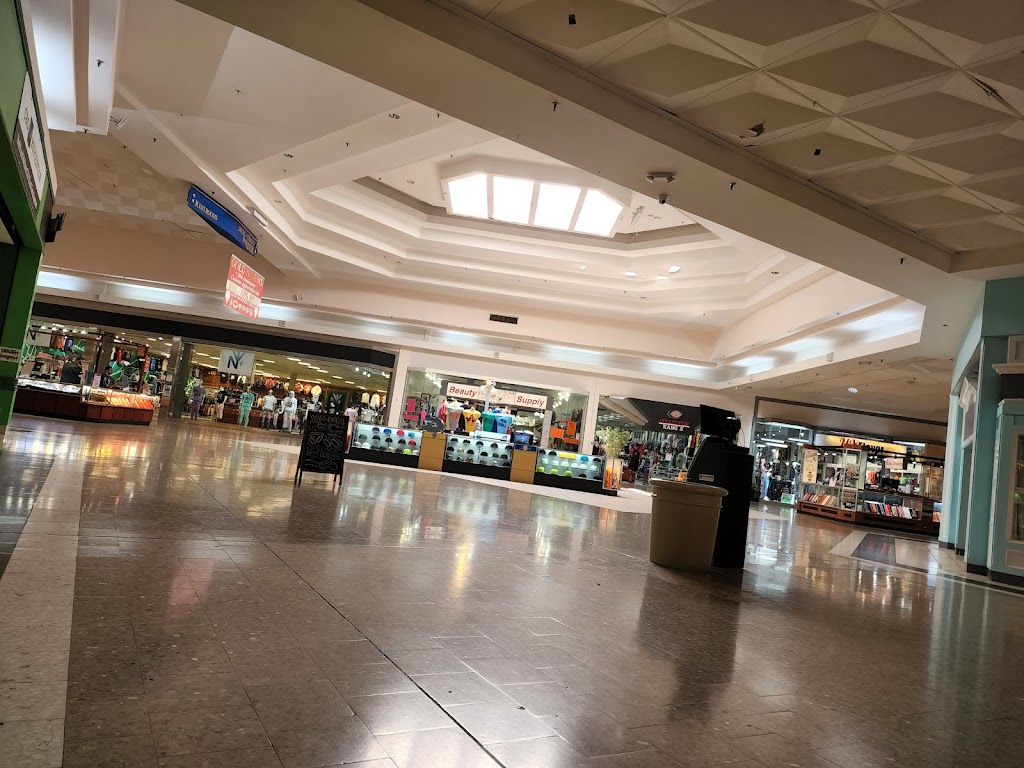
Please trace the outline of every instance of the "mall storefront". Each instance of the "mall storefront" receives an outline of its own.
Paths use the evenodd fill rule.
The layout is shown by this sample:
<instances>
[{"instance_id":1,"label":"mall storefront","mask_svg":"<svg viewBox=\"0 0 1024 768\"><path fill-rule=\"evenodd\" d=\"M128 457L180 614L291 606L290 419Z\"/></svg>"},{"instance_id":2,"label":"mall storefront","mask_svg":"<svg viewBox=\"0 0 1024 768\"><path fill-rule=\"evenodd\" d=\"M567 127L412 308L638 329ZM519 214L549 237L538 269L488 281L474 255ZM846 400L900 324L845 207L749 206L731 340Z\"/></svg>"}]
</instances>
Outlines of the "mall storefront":
<instances>
[{"instance_id":1,"label":"mall storefront","mask_svg":"<svg viewBox=\"0 0 1024 768\"><path fill-rule=\"evenodd\" d=\"M383 351L305 339L100 311L37 304L22 352L15 406L16 412L77 420L148 425L158 413L165 418L188 418L250 428L277 429L298 433L307 414L315 409L342 412L371 421L383 421L394 356Z\"/></svg>"},{"instance_id":2,"label":"mall storefront","mask_svg":"<svg viewBox=\"0 0 1024 768\"><path fill-rule=\"evenodd\" d=\"M944 424L802 404L759 399L750 448L755 458L751 497L794 506L800 512L851 523L937 536L942 518L942 501L944 474ZM864 429L873 427L880 432L865 434Z\"/></svg>"}]
</instances>

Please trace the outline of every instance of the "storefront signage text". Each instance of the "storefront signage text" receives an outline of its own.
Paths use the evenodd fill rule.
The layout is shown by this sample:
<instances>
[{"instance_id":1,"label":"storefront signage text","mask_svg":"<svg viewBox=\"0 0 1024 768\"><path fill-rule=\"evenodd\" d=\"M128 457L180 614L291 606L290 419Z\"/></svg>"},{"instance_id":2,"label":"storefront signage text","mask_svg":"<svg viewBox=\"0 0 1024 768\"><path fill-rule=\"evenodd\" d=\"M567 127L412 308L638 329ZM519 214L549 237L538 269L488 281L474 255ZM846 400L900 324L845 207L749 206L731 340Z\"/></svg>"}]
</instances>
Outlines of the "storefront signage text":
<instances>
[{"instance_id":1,"label":"storefront signage text","mask_svg":"<svg viewBox=\"0 0 1024 768\"><path fill-rule=\"evenodd\" d=\"M539 395L507 390L494 389L491 393L489 400L491 405L506 405L512 408L519 409L546 410L548 406L548 396ZM483 387L449 382L446 389L446 396L481 402L489 401Z\"/></svg>"},{"instance_id":2,"label":"storefront signage text","mask_svg":"<svg viewBox=\"0 0 1024 768\"><path fill-rule=\"evenodd\" d=\"M818 434L815 439L815 444L824 447L838 447L850 450L858 450L875 449L891 453L906 454L908 448L904 445L887 443L880 441L864 438L854 438L834 435Z\"/></svg>"},{"instance_id":3,"label":"storefront signage text","mask_svg":"<svg viewBox=\"0 0 1024 768\"><path fill-rule=\"evenodd\" d=\"M227 279L223 305L254 320L258 318L265 278L260 274L232 254Z\"/></svg>"}]
</instances>

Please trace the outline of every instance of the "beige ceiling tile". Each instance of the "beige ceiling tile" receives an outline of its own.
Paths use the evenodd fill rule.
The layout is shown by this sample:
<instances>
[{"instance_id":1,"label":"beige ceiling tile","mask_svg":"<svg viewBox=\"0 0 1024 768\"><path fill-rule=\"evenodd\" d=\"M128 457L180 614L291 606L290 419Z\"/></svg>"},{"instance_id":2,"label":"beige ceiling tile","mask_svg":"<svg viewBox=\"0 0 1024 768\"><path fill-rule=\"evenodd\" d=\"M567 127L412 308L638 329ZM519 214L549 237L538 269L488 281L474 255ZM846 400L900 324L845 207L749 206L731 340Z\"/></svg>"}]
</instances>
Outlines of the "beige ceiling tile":
<instances>
[{"instance_id":1,"label":"beige ceiling tile","mask_svg":"<svg viewBox=\"0 0 1024 768\"><path fill-rule=\"evenodd\" d=\"M595 68L595 72L612 81L633 90L650 92L666 98L674 97L699 88L738 77L752 70L748 67L735 62L671 43L667 43L637 55Z\"/></svg>"},{"instance_id":2,"label":"beige ceiling tile","mask_svg":"<svg viewBox=\"0 0 1024 768\"><path fill-rule=\"evenodd\" d=\"M1024 231L1003 226L993 221L982 221L924 230L920 234L958 251L965 251L1024 243Z\"/></svg>"},{"instance_id":3,"label":"beige ceiling tile","mask_svg":"<svg viewBox=\"0 0 1024 768\"><path fill-rule=\"evenodd\" d=\"M1024 4L1019 0L986 0L982 3L969 0L921 0L892 10L895 14L970 40L982 44L989 44L1010 38L1024 35Z\"/></svg>"},{"instance_id":4,"label":"beige ceiling tile","mask_svg":"<svg viewBox=\"0 0 1024 768\"><path fill-rule=\"evenodd\" d=\"M994 210L944 195L931 196L881 204L873 207L873 211L881 215L894 220L911 228L916 229L982 218L993 215Z\"/></svg>"},{"instance_id":5,"label":"beige ceiling tile","mask_svg":"<svg viewBox=\"0 0 1024 768\"><path fill-rule=\"evenodd\" d=\"M913 139L919 139L964 131L1004 121L1012 121L1015 116L940 92L931 92L848 113L843 115L848 119Z\"/></svg>"},{"instance_id":6,"label":"beige ceiling tile","mask_svg":"<svg viewBox=\"0 0 1024 768\"><path fill-rule=\"evenodd\" d=\"M863 169L857 169L837 175L819 178L817 183L840 194L861 202L872 202L896 198L940 188L949 185L944 181L889 165Z\"/></svg>"},{"instance_id":7,"label":"beige ceiling tile","mask_svg":"<svg viewBox=\"0 0 1024 768\"><path fill-rule=\"evenodd\" d=\"M784 166L812 175L836 168L884 156L891 153L887 149L862 142L830 132L819 132L790 139L780 140L759 147L752 151L766 159Z\"/></svg>"},{"instance_id":8,"label":"beige ceiling tile","mask_svg":"<svg viewBox=\"0 0 1024 768\"><path fill-rule=\"evenodd\" d=\"M920 159L958 170L971 175L976 175L1008 170L1024 166L1024 142L1002 134L990 134L973 138L915 150L912 154Z\"/></svg>"},{"instance_id":9,"label":"beige ceiling tile","mask_svg":"<svg viewBox=\"0 0 1024 768\"><path fill-rule=\"evenodd\" d=\"M969 69L987 81L1005 84L1024 91L1024 56L1015 51L1011 57L974 66Z\"/></svg>"},{"instance_id":10,"label":"beige ceiling tile","mask_svg":"<svg viewBox=\"0 0 1024 768\"><path fill-rule=\"evenodd\" d=\"M525 3L505 2L491 14L490 20L507 29L530 40L541 41L572 50L579 50L662 19L663 15L648 5L620 0L532 0ZM576 23L571 25L567 22L570 14L575 15Z\"/></svg>"},{"instance_id":11,"label":"beige ceiling tile","mask_svg":"<svg viewBox=\"0 0 1024 768\"><path fill-rule=\"evenodd\" d=\"M751 129L759 127L762 134L767 135L774 132L831 116L815 109L754 91L745 93L684 110L681 116L705 128L737 137L756 138L757 131Z\"/></svg>"},{"instance_id":12,"label":"beige ceiling tile","mask_svg":"<svg viewBox=\"0 0 1024 768\"><path fill-rule=\"evenodd\" d=\"M1007 176L965 184L966 187L980 193L1012 203L1018 206L1024 206L1024 175L1017 175Z\"/></svg>"},{"instance_id":13,"label":"beige ceiling tile","mask_svg":"<svg viewBox=\"0 0 1024 768\"><path fill-rule=\"evenodd\" d=\"M721 32L765 47L858 19L870 13L872 9L848 0L773 0L769 3L762 0L711 0L703 4L686 6L677 16L687 22Z\"/></svg>"},{"instance_id":14,"label":"beige ceiling tile","mask_svg":"<svg viewBox=\"0 0 1024 768\"><path fill-rule=\"evenodd\" d=\"M485 17L493 11L503 0L453 0L456 4L471 11L480 17Z\"/></svg>"},{"instance_id":15,"label":"beige ceiling tile","mask_svg":"<svg viewBox=\"0 0 1024 768\"><path fill-rule=\"evenodd\" d=\"M869 40L862 40L846 46L826 51L788 62L770 69L773 74L846 97L852 97L937 75L948 69L940 64Z\"/></svg>"}]
</instances>

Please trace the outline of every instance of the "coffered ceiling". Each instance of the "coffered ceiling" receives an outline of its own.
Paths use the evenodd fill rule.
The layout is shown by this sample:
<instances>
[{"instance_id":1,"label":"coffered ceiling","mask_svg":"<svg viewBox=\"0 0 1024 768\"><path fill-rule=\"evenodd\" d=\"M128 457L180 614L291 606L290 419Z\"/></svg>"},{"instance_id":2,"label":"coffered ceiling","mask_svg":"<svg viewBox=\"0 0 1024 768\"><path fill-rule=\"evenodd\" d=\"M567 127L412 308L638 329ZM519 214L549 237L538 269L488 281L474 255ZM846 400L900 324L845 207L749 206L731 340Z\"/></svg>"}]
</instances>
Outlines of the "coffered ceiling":
<instances>
[{"instance_id":1,"label":"coffered ceiling","mask_svg":"<svg viewBox=\"0 0 1024 768\"><path fill-rule=\"evenodd\" d=\"M266 322L298 322L316 316L319 333L328 314L357 318L376 343L463 339L473 349L563 366L569 362L729 388L872 351L908 347L920 340L926 312L921 304L827 266L829 244L804 256L764 243L672 202L700 191L692 178L627 187L610 180L598 164L581 170L518 140L518 133L488 131L171 0L133 0L124 10L110 135L54 134L55 154L64 179L56 201L83 222L211 243L220 242L184 204L188 183L197 183L240 217L260 237L258 267L269 274ZM901 67L923 82L950 68L941 54L894 47L889 34L862 31L861 24L893 25L894 15L854 1L786 2L783 13L766 15L760 3L735 0L688 4L617 0L467 2L463 6L595 75L726 139L765 163L781 165L893 221L924 232L957 225L964 240L992 227L992 193L1008 195L1014 188L997 172L964 178L989 192L959 185L912 152L944 147L920 115L934 111L960 139L1011 109L945 85L908 94L909 105L896 106L900 83L889 83ZM607 190L624 204L609 238L451 215L442 180L455 163L500 165L504 173ZM205 263L192 272L183 248L178 265L90 275L82 294L99 295L103 274L209 292L189 307L215 308L224 279ZM854 55L874 91L863 92L845 79L850 60L829 55ZM518 327L490 325L487 311L522 317ZM68 291L74 282L47 276L43 288ZM63 257L59 269L87 273L88 266ZM630 146L615 152L594 143L594 156L629 155ZM991 146L972 155L976 164L993 164ZM972 103L949 118L950 98ZM894 147L893 127L915 140ZM582 131L568 140L585 146L592 138ZM850 38L839 46L832 33ZM557 98L544 103L554 114Z\"/></svg>"},{"instance_id":2,"label":"coffered ceiling","mask_svg":"<svg viewBox=\"0 0 1024 768\"><path fill-rule=\"evenodd\" d=\"M955 252L1024 245L1024 68L1024 4L1016 0L771 0L455 0L460 6L684 120Z\"/></svg>"}]
</instances>

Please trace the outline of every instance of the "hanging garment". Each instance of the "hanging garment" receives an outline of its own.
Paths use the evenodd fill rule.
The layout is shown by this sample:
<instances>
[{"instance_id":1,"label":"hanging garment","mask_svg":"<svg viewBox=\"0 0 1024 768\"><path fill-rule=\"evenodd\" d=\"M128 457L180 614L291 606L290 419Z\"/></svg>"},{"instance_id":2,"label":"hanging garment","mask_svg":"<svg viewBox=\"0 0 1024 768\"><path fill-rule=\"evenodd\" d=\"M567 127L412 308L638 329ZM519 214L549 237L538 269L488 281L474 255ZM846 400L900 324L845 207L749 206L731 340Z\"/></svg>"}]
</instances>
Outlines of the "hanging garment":
<instances>
[{"instance_id":1,"label":"hanging garment","mask_svg":"<svg viewBox=\"0 0 1024 768\"><path fill-rule=\"evenodd\" d=\"M375 410L379 408L381 404L381 399L379 393L374 393L370 398L369 404L371 408L375 409Z\"/></svg>"},{"instance_id":2,"label":"hanging garment","mask_svg":"<svg viewBox=\"0 0 1024 768\"><path fill-rule=\"evenodd\" d=\"M365 405L369 405L370 401L370 396L368 392L363 392L361 396L360 403Z\"/></svg>"},{"instance_id":3,"label":"hanging garment","mask_svg":"<svg viewBox=\"0 0 1024 768\"><path fill-rule=\"evenodd\" d=\"M461 422L463 410L461 404L456 402L448 403L445 419L446 428L451 431L458 431Z\"/></svg>"},{"instance_id":4,"label":"hanging garment","mask_svg":"<svg viewBox=\"0 0 1024 768\"><path fill-rule=\"evenodd\" d=\"M467 432L473 432L478 429L482 416L481 412L475 409L475 407L471 407L468 409L463 411L463 415L465 420L465 428Z\"/></svg>"}]
</instances>

